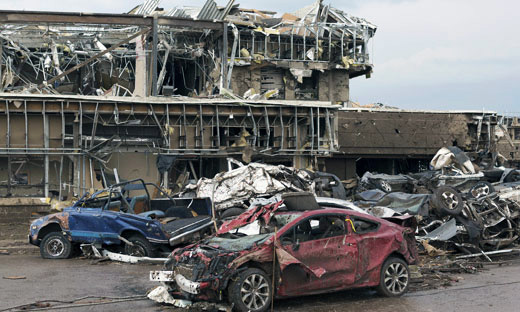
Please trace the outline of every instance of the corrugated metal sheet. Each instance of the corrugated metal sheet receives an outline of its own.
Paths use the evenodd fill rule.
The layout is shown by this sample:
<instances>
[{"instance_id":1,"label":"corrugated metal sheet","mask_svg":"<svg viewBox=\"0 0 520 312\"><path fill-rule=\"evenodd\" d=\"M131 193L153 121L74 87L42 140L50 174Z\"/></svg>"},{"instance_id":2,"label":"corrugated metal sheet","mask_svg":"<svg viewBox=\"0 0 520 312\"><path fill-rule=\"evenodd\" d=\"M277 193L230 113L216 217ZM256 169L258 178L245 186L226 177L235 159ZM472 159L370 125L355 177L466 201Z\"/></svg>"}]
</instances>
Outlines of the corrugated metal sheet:
<instances>
[{"instance_id":1,"label":"corrugated metal sheet","mask_svg":"<svg viewBox=\"0 0 520 312\"><path fill-rule=\"evenodd\" d=\"M171 9L164 15L166 16L184 18L190 18L190 15L186 13L186 12L184 9L180 8L173 8L175 9Z\"/></svg>"},{"instance_id":2,"label":"corrugated metal sheet","mask_svg":"<svg viewBox=\"0 0 520 312\"><path fill-rule=\"evenodd\" d=\"M138 15L149 15L155 11L161 0L146 0L139 8L136 12L135 14Z\"/></svg>"},{"instance_id":3,"label":"corrugated metal sheet","mask_svg":"<svg viewBox=\"0 0 520 312\"><path fill-rule=\"evenodd\" d=\"M235 0L230 0L224 9L225 10L219 10L214 0L207 0L207 2L205 3L197 17L197 19L202 20L223 20L227 15L231 9Z\"/></svg>"},{"instance_id":4,"label":"corrugated metal sheet","mask_svg":"<svg viewBox=\"0 0 520 312\"><path fill-rule=\"evenodd\" d=\"M202 8L197 17L197 19L202 20L214 20L219 18L220 12L217 7L217 5L214 0L207 0L207 1Z\"/></svg>"}]
</instances>

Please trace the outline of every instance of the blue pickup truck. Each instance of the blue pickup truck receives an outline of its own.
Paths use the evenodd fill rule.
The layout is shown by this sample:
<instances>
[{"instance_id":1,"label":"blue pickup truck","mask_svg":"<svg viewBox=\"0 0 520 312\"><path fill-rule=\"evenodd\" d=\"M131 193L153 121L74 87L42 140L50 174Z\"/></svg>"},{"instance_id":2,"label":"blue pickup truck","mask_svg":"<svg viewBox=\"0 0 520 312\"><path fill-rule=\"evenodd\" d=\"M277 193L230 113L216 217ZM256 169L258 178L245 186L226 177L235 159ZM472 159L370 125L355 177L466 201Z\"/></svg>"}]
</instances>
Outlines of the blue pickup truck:
<instances>
[{"instance_id":1,"label":"blue pickup truck","mask_svg":"<svg viewBox=\"0 0 520 312\"><path fill-rule=\"evenodd\" d=\"M172 198L153 183L145 183L141 178L113 185L91 195L86 194L71 206L58 213L47 215L36 220L30 225L29 242L39 247L42 258L57 259L69 258L80 244L91 243L101 248L105 248L135 256L152 257L161 252L169 252L173 247L189 241L193 241L210 234L214 228L212 217L211 203L210 199L190 198ZM150 192L160 195L152 198Z\"/></svg>"}]
</instances>

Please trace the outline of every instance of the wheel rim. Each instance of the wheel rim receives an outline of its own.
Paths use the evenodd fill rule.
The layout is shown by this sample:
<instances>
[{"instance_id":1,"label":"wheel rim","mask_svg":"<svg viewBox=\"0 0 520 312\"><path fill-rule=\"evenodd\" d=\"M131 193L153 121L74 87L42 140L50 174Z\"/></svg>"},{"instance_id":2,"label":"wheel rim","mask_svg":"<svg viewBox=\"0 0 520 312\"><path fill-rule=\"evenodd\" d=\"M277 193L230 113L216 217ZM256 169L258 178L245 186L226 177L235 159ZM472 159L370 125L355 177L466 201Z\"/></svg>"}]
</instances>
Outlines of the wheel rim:
<instances>
[{"instance_id":1,"label":"wheel rim","mask_svg":"<svg viewBox=\"0 0 520 312\"><path fill-rule=\"evenodd\" d=\"M471 192L474 198L478 198L483 197L489 195L490 191L489 186L487 185L483 185L473 189L472 192Z\"/></svg>"},{"instance_id":2,"label":"wheel rim","mask_svg":"<svg viewBox=\"0 0 520 312\"><path fill-rule=\"evenodd\" d=\"M46 246L47 251L50 256L54 257L58 257L62 255L64 253L65 247L64 243L58 238L54 238L50 240L49 240Z\"/></svg>"},{"instance_id":3,"label":"wheel rim","mask_svg":"<svg viewBox=\"0 0 520 312\"><path fill-rule=\"evenodd\" d=\"M458 206L459 202L456 196L451 192L444 192L443 194L442 192L442 197L448 209L452 210L456 208Z\"/></svg>"},{"instance_id":4,"label":"wheel rim","mask_svg":"<svg viewBox=\"0 0 520 312\"><path fill-rule=\"evenodd\" d=\"M387 192L391 192L391 190L392 190L390 185L385 181L380 181L381 188L385 191Z\"/></svg>"},{"instance_id":5,"label":"wheel rim","mask_svg":"<svg viewBox=\"0 0 520 312\"><path fill-rule=\"evenodd\" d=\"M256 274L252 274L246 278L242 284L241 289L241 298L244 305L249 309L256 310L260 309L265 306L268 302L269 296L269 286L267 281L262 275Z\"/></svg>"},{"instance_id":6,"label":"wheel rim","mask_svg":"<svg viewBox=\"0 0 520 312\"><path fill-rule=\"evenodd\" d=\"M134 246L130 246L129 251L129 255L138 257L142 257L146 256L146 252L143 246L137 245L134 241Z\"/></svg>"},{"instance_id":7,"label":"wheel rim","mask_svg":"<svg viewBox=\"0 0 520 312\"><path fill-rule=\"evenodd\" d=\"M402 264L397 262L389 265L385 272L384 277L384 283L387 290L391 293L397 295L403 293L406 288L408 284L408 273L407 268Z\"/></svg>"}]
</instances>

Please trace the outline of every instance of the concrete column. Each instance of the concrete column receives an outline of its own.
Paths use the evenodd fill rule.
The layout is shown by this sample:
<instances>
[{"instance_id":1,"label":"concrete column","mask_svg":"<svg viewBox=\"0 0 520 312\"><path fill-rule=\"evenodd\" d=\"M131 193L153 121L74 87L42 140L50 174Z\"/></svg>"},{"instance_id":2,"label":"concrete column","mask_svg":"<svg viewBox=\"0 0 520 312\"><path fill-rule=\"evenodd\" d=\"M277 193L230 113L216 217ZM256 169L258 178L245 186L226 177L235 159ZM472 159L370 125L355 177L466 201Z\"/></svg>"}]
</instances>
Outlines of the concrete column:
<instances>
[{"instance_id":1,"label":"concrete column","mask_svg":"<svg viewBox=\"0 0 520 312\"><path fill-rule=\"evenodd\" d=\"M147 60L145 48L145 41L146 35L143 35L136 38L134 41L136 45L136 54L135 77L135 81L134 96L146 97L147 93Z\"/></svg>"},{"instance_id":2,"label":"concrete column","mask_svg":"<svg viewBox=\"0 0 520 312\"><path fill-rule=\"evenodd\" d=\"M294 156L293 159L293 167L297 168L298 169L303 169L307 168L311 166L312 156Z\"/></svg>"}]
</instances>

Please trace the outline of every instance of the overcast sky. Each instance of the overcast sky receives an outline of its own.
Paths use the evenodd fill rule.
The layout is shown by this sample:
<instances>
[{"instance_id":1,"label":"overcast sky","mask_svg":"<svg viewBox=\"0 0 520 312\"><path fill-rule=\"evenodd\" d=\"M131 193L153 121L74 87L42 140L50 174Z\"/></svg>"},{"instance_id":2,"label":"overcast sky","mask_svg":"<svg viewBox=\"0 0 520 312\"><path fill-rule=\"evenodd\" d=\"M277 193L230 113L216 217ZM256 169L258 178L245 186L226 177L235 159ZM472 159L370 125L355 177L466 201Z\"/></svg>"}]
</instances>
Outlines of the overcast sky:
<instances>
[{"instance_id":1,"label":"overcast sky","mask_svg":"<svg viewBox=\"0 0 520 312\"><path fill-rule=\"evenodd\" d=\"M373 43L373 61L375 66L372 78L368 79L361 77L351 80L351 100L364 104L379 103L409 109L454 109L497 110L503 113L520 113L519 99L520 95L520 40L517 34L520 24L519 14L520 2L512 0L324 0L328 3L353 15L366 18L378 27ZM126 12L143 0L67 0L1 0L0 9L70 11L117 13ZM288 13L313 2L313 0L235 0L245 8L255 8ZM205 0L163 0L160 6L166 8L185 5L202 6ZM225 4L226 0L216 0L220 4Z\"/></svg>"}]
</instances>

